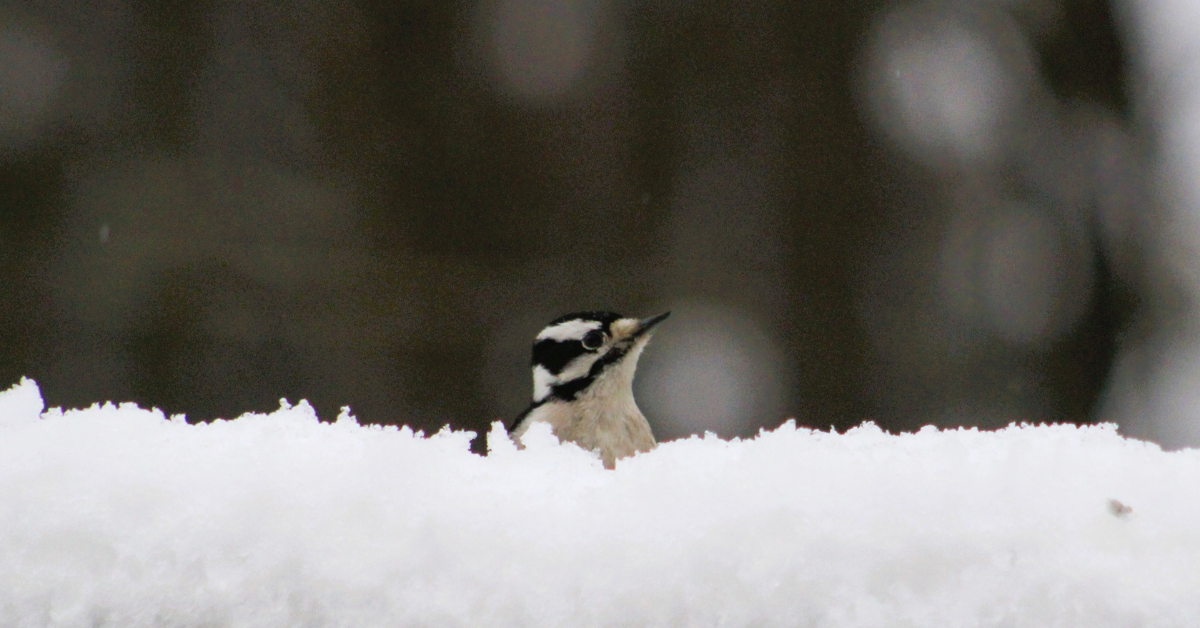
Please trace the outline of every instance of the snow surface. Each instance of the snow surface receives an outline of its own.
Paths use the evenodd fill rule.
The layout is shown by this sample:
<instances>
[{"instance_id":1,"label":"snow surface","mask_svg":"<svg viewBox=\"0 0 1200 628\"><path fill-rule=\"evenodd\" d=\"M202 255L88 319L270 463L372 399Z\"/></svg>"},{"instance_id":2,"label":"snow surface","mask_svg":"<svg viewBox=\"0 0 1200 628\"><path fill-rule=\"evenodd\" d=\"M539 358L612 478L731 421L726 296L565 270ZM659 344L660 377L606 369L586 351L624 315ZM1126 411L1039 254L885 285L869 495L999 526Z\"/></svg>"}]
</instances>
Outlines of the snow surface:
<instances>
[{"instance_id":1,"label":"snow surface","mask_svg":"<svg viewBox=\"0 0 1200 628\"><path fill-rule=\"evenodd\" d=\"M1200 626L1200 450L1168 451L1120 436L1114 426L1014 426L994 432L926 428L915 434L890 435L869 424L842 434L797 429L791 423L748 440L728 442L711 436L670 442L606 471L596 457L535 428L518 452L498 423L491 429L488 458L469 452L470 433L445 430L427 438L408 429L360 426L345 410L335 423L320 423L308 403L197 426L128 404L45 412L36 383L27 380L0 396L0 626L948 626Z\"/></svg>"}]
</instances>

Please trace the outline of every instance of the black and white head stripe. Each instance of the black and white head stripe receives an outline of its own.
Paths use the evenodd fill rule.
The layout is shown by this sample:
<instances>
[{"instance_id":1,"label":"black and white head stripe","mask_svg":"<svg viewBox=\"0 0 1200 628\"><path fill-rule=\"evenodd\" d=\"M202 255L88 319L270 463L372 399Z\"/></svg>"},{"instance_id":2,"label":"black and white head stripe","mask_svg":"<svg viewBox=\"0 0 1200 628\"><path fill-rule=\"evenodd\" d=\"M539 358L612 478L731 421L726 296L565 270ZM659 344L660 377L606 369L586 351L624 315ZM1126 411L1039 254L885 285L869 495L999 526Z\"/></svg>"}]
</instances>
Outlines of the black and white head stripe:
<instances>
[{"instance_id":1,"label":"black and white head stripe","mask_svg":"<svg viewBox=\"0 0 1200 628\"><path fill-rule=\"evenodd\" d=\"M645 338L649 330L667 317L670 312L644 320L625 318L613 312L590 311L570 314L554 320L536 336L532 351L534 390L532 405L513 423L514 429L534 408L551 401L572 401L604 373L609 366L618 363Z\"/></svg>"},{"instance_id":2,"label":"black and white head stripe","mask_svg":"<svg viewBox=\"0 0 1200 628\"><path fill-rule=\"evenodd\" d=\"M613 349L611 325L622 318L617 314L609 312L581 312L561 317L553 321L537 335L532 352L532 363L534 374L534 402L542 402L555 393L555 389L563 384L587 377L598 360Z\"/></svg>"},{"instance_id":3,"label":"black and white head stripe","mask_svg":"<svg viewBox=\"0 0 1200 628\"><path fill-rule=\"evenodd\" d=\"M532 358L534 381L534 403L540 403L552 398L570 400L583 390L610 365L620 361L647 330L667 315L641 321L609 312L581 312L561 317L552 322L538 334L533 347Z\"/></svg>"}]
</instances>

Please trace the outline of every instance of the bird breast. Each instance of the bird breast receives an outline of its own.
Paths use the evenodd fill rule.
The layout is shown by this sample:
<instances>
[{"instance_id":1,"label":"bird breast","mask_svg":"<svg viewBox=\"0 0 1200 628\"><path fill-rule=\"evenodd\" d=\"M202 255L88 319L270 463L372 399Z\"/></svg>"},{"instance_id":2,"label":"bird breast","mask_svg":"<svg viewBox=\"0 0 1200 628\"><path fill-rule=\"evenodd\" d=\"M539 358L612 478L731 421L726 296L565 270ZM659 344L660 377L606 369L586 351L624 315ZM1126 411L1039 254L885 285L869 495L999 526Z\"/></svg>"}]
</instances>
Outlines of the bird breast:
<instances>
[{"instance_id":1,"label":"bird breast","mask_svg":"<svg viewBox=\"0 0 1200 628\"><path fill-rule=\"evenodd\" d=\"M606 390L613 382L603 381L609 378L601 378L571 402L550 401L534 409L515 431L513 436L518 442L529 426L538 421L549 423L553 432L560 440L573 442L586 450L598 452L606 468L614 469L616 460L653 449L656 444L647 420L638 408L628 387L623 391Z\"/></svg>"},{"instance_id":2,"label":"bird breast","mask_svg":"<svg viewBox=\"0 0 1200 628\"><path fill-rule=\"evenodd\" d=\"M520 446L520 439L532 424L539 421L549 423L553 432L560 440L573 442L586 450L599 452L606 469L614 469L616 460L653 449L656 445L650 426L633 399L632 384L639 357L646 345L647 337L635 342L622 359L603 371L589 386L570 401L551 399L533 409L513 432L513 437Z\"/></svg>"}]
</instances>

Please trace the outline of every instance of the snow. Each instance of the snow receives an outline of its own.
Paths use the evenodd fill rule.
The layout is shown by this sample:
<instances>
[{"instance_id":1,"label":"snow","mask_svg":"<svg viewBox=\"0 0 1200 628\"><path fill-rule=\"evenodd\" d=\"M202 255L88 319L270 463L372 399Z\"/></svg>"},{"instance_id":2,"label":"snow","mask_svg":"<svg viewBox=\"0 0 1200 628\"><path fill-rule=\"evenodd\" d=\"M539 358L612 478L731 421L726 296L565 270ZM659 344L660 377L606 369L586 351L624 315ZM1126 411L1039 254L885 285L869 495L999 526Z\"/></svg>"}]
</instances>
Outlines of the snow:
<instances>
[{"instance_id":1,"label":"snow","mask_svg":"<svg viewBox=\"0 0 1200 628\"><path fill-rule=\"evenodd\" d=\"M893 436L868 423L843 434L806 430L789 423L751 439L727 441L711 436L668 442L607 472L595 456L535 428L518 451L498 423L488 436L489 457L470 453L471 433L445 430L428 437L410 430L359 425L347 410L333 423L321 423L307 403L197 426L128 404L45 411L35 383L25 380L0 396L0 626L955 626L1200 626L1200 450L1171 451L1120 436L1114 426L1013 426L997 431L926 429Z\"/></svg>"}]
</instances>

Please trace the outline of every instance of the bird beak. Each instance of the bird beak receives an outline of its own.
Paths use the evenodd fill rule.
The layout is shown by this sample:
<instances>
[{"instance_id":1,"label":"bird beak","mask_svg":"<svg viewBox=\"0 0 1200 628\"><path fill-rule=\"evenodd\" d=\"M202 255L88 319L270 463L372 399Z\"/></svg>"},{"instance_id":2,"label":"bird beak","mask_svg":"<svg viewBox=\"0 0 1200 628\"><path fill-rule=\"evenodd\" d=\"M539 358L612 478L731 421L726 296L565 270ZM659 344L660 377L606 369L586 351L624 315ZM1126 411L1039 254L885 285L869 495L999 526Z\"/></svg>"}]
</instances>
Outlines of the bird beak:
<instances>
[{"instance_id":1,"label":"bird beak","mask_svg":"<svg viewBox=\"0 0 1200 628\"><path fill-rule=\"evenodd\" d=\"M638 328L634 335L636 338L646 334L654 327L669 317L671 312L669 311L659 315L640 320Z\"/></svg>"}]
</instances>

